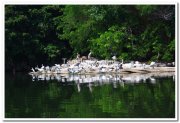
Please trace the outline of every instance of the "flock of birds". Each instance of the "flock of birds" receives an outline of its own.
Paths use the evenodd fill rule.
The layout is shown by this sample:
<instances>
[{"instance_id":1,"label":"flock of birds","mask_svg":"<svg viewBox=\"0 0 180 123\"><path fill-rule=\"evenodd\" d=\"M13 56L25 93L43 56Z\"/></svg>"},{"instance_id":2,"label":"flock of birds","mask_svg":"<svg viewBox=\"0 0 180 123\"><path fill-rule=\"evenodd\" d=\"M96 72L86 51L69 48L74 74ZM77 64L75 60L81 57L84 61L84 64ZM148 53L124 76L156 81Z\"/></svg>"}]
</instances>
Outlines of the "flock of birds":
<instances>
[{"instance_id":1,"label":"flock of birds","mask_svg":"<svg viewBox=\"0 0 180 123\"><path fill-rule=\"evenodd\" d=\"M53 66L45 66L42 64L43 65L39 68L38 66L34 68L30 69L33 71L29 73L32 74L49 74L74 73L101 73L116 72L120 72L121 69L129 69L133 68L144 69L152 69L155 67L162 67L173 66L175 65L174 62L165 64L166 63L161 63L151 62L150 64L142 63L141 63L138 61L128 63L124 63L123 59L121 62L117 61L115 56L112 57L112 60L103 60L91 59L89 56L88 59L79 59L79 56L77 56L77 58L73 60L69 60L67 63L61 64L56 64Z\"/></svg>"},{"instance_id":2,"label":"flock of birds","mask_svg":"<svg viewBox=\"0 0 180 123\"><path fill-rule=\"evenodd\" d=\"M118 85L119 82L120 86L124 86L124 83L133 83L131 84L142 82L146 82L147 80L153 84L157 81L156 80L155 76L168 76L170 75L174 77L173 75L164 73L158 73L152 74L154 73L142 74L124 74L126 75L120 74L115 74L121 71L123 69L127 70L132 69L152 69L155 67L174 67L175 63L174 62L170 63L157 63L152 61L150 64L142 63L138 61L133 61L128 63L124 63L124 61L117 61L116 56L112 56L112 60L98 60L94 58L90 57L91 53L89 53L87 58L85 57L81 57L78 53L76 59L72 60L70 60L66 63L60 64L56 64L50 67L51 66L44 66L43 63L41 67L36 67L31 69L30 75L32 76L32 81L40 80L44 81L55 80L62 82L70 82L72 81L76 83L78 90L79 93L81 89L81 84L87 84L87 87L88 85L90 91L92 91L92 86L103 85L103 84L112 83L115 89ZM76 73L82 73L80 74L74 74ZM92 73L90 74L84 74L86 73ZM71 74L66 74L69 73ZM96 74L99 73L101 74ZM157 75L160 74L162 75Z\"/></svg>"}]
</instances>

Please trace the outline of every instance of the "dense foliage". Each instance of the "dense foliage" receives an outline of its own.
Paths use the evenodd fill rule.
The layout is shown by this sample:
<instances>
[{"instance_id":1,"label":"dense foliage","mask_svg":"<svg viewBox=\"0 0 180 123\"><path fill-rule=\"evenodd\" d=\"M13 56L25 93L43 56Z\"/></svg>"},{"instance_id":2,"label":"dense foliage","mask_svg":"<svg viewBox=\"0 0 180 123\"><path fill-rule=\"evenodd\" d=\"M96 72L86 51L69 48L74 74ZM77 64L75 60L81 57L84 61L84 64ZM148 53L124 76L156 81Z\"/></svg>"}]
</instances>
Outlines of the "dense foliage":
<instances>
[{"instance_id":1,"label":"dense foliage","mask_svg":"<svg viewBox=\"0 0 180 123\"><path fill-rule=\"evenodd\" d=\"M20 70L29 70L31 66L41 65L42 63L47 65L62 62L62 58L74 58L77 52L83 55L87 55L91 50L93 56L100 59L110 59L114 54L119 58L117 59L147 61L151 60L168 62L175 60L175 5L67 5L63 6L53 5L5 5L5 64L6 70L11 70L15 71Z\"/></svg>"}]
</instances>

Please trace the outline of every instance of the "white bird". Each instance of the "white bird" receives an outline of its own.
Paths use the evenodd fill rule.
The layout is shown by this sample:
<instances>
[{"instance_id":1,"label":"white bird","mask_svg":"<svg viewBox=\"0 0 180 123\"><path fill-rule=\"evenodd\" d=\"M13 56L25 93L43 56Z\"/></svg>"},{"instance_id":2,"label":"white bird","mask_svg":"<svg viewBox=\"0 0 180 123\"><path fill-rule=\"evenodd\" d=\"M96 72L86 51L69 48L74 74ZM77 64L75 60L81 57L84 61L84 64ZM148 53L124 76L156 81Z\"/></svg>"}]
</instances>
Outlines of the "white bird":
<instances>
[{"instance_id":1,"label":"white bird","mask_svg":"<svg viewBox=\"0 0 180 123\"><path fill-rule=\"evenodd\" d=\"M175 66L175 62L172 62L172 65Z\"/></svg>"},{"instance_id":2,"label":"white bird","mask_svg":"<svg viewBox=\"0 0 180 123\"><path fill-rule=\"evenodd\" d=\"M46 65L45 70L49 70L50 68L51 67L47 66Z\"/></svg>"},{"instance_id":3,"label":"white bird","mask_svg":"<svg viewBox=\"0 0 180 123\"><path fill-rule=\"evenodd\" d=\"M50 74L48 73L51 73L50 68L49 66L48 66L45 67L46 73Z\"/></svg>"},{"instance_id":4,"label":"white bird","mask_svg":"<svg viewBox=\"0 0 180 123\"><path fill-rule=\"evenodd\" d=\"M104 73L105 71L106 73L106 68L102 67L99 69L99 71Z\"/></svg>"},{"instance_id":5,"label":"white bird","mask_svg":"<svg viewBox=\"0 0 180 123\"><path fill-rule=\"evenodd\" d=\"M91 51L88 55L88 59L91 59L91 53L92 55Z\"/></svg>"},{"instance_id":6,"label":"white bird","mask_svg":"<svg viewBox=\"0 0 180 123\"><path fill-rule=\"evenodd\" d=\"M43 63L41 69L44 69Z\"/></svg>"},{"instance_id":7,"label":"white bird","mask_svg":"<svg viewBox=\"0 0 180 123\"><path fill-rule=\"evenodd\" d=\"M130 63L123 63L123 58L122 60L122 64L121 62L122 66L123 69L132 68L134 64L133 61Z\"/></svg>"},{"instance_id":8,"label":"white bird","mask_svg":"<svg viewBox=\"0 0 180 123\"><path fill-rule=\"evenodd\" d=\"M55 64L56 67L60 68L60 64Z\"/></svg>"},{"instance_id":9,"label":"white bird","mask_svg":"<svg viewBox=\"0 0 180 123\"><path fill-rule=\"evenodd\" d=\"M68 73L68 68L61 68L60 71L60 73Z\"/></svg>"},{"instance_id":10,"label":"white bird","mask_svg":"<svg viewBox=\"0 0 180 123\"><path fill-rule=\"evenodd\" d=\"M113 56L112 59L115 60L117 59L116 56Z\"/></svg>"},{"instance_id":11,"label":"white bird","mask_svg":"<svg viewBox=\"0 0 180 123\"><path fill-rule=\"evenodd\" d=\"M70 68L67 70L71 73L79 73L83 68L82 67L74 66Z\"/></svg>"},{"instance_id":12,"label":"white bird","mask_svg":"<svg viewBox=\"0 0 180 123\"><path fill-rule=\"evenodd\" d=\"M150 67L154 68L156 63L155 62L151 62L150 65Z\"/></svg>"},{"instance_id":13,"label":"white bird","mask_svg":"<svg viewBox=\"0 0 180 123\"><path fill-rule=\"evenodd\" d=\"M31 68L31 69L33 72L34 74L35 72L34 68Z\"/></svg>"},{"instance_id":14,"label":"white bird","mask_svg":"<svg viewBox=\"0 0 180 123\"><path fill-rule=\"evenodd\" d=\"M150 65L150 66L155 65L155 62L151 62Z\"/></svg>"},{"instance_id":15,"label":"white bird","mask_svg":"<svg viewBox=\"0 0 180 123\"><path fill-rule=\"evenodd\" d=\"M139 68L143 67L143 64L142 64L138 61L137 60L133 66L134 67Z\"/></svg>"},{"instance_id":16,"label":"white bird","mask_svg":"<svg viewBox=\"0 0 180 123\"><path fill-rule=\"evenodd\" d=\"M40 72L44 73L44 68L40 67L42 68L35 67L37 68L34 68Z\"/></svg>"}]
</instances>

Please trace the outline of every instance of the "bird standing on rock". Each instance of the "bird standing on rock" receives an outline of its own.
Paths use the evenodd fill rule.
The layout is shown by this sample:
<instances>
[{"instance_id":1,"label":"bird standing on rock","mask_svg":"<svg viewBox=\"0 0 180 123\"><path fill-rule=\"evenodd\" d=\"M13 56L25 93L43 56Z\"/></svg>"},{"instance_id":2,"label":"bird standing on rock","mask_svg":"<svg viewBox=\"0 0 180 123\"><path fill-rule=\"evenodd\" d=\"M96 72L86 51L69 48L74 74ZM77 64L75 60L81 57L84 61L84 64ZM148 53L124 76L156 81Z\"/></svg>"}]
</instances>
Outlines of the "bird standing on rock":
<instances>
[{"instance_id":1,"label":"bird standing on rock","mask_svg":"<svg viewBox=\"0 0 180 123\"><path fill-rule=\"evenodd\" d=\"M34 74L35 72L34 68L31 68L31 69L33 72Z\"/></svg>"},{"instance_id":2,"label":"bird standing on rock","mask_svg":"<svg viewBox=\"0 0 180 123\"><path fill-rule=\"evenodd\" d=\"M116 57L116 56L113 56L112 58L115 62L117 58Z\"/></svg>"},{"instance_id":3,"label":"bird standing on rock","mask_svg":"<svg viewBox=\"0 0 180 123\"><path fill-rule=\"evenodd\" d=\"M80 58L80 54L78 53L77 52L76 60L79 60Z\"/></svg>"},{"instance_id":4,"label":"bird standing on rock","mask_svg":"<svg viewBox=\"0 0 180 123\"><path fill-rule=\"evenodd\" d=\"M92 55L91 51L88 55L88 59L91 59L91 53Z\"/></svg>"},{"instance_id":5,"label":"bird standing on rock","mask_svg":"<svg viewBox=\"0 0 180 123\"><path fill-rule=\"evenodd\" d=\"M154 69L156 62L151 61L153 62L150 63L150 67L152 67Z\"/></svg>"}]
</instances>

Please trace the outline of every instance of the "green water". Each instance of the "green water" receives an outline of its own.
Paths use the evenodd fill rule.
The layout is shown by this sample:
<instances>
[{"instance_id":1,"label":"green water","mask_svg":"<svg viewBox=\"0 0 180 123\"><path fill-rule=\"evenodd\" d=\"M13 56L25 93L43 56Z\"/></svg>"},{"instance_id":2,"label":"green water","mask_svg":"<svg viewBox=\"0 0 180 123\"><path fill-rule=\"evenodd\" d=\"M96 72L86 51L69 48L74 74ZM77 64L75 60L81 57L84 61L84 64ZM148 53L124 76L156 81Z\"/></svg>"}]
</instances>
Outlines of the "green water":
<instances>
[{"instance_id":1,"label":"green water","mask_svg":"<svg viewBox=\"0 0 180 123\"><path fill-rule=\"evenodd\" d=\"M18 74L14 76L6 74L5 81L5 117L8 118L175 118L175 83L172 77L156 78L156 83L152 84L148 79L146 82L142 82L134 84L126 84L126 83L122 86L118 83L116 88L113 87L113 83L98 85L94 85L91 92L86 84L82 84L80 93L75 82L67 83L63 83L55 80L47 81L32 81L31 76L22 74Z\"/></svg>"}]
</instances>

